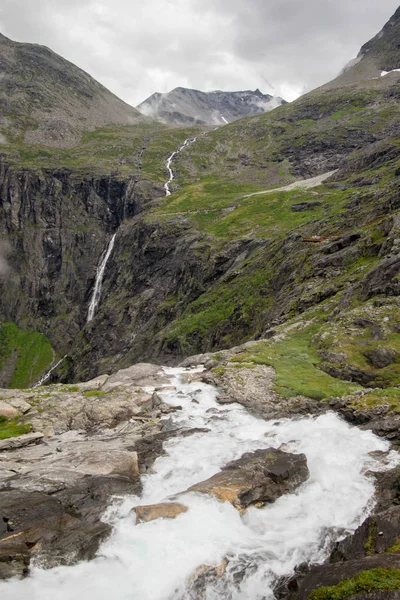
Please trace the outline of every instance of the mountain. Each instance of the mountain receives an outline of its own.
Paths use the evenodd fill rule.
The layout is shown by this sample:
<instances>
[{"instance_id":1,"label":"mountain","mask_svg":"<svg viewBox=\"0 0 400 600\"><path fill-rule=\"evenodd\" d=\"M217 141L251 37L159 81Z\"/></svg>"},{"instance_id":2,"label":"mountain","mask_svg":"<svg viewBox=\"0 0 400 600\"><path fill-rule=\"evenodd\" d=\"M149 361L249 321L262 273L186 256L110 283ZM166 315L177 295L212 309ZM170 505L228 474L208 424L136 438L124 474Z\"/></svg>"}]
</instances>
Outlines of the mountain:
<instances>
[{"instance_id":1,"label":"mountain","mask_svg":"<svg viewBox=\"0 0 400 600\"><path fill-rule=\"evenodd\" d=\"M344 68L341 74L332 82L322 87L333 87L347 85L355 85L360 83L369 87L373 87L375 81L379 81L382 76L385 77L392 72L400 69L400 51L399 38L400 16L400 6L394 14L377 35L365 44L362 47L357 57L349 62Z\"/></svg>"},{"instance_id":2,"label":"mountain","mask_svg":"<svg viewBox=\"0 0 400 600\"><path fill-rule=\"evenodd\" d=\"M44 46L33 44L15 42L0 34L0 76L1 80L0 103L0 134L4 140L9 141L21 138L27 143L67 146L77 141L84 130L89 130L110 123L127 125L134 123L140 116L136 110L121 100L85 72Z\"/></svg>"},{"instance_id":3,"label":"mountain","mask_svg":"<svg viewBox=\"0 0 400 600\"><path fill-rule=\"evenodd\" d=\"M347 319L364 319L380 326L380 320L393 317L389 298L398 298L398 228L400 152L399 72L375 79L359 79L356 65L346 72L347 82L340 78L268 113L242 118L199 137L197 127L173 128L143 120L130 127L99 128L69 151L41 149L16 141L1 146L0 232L7 249L8 273L0 285L0 314L2 319L47 335L58 357L68 355L57 375L65 381L96 376L141 360L175 361L181 356L224 348L266 335L269 330L295 320L312 319L316 333L307 341L312 365L318 358L326 371L339 380L350 378L362 385L372 381L388 387L397 375L397 366L377 368L366 357L379 346L400 355L396 340L379 341L367 326L362 344L338 352L343 361L336 363L316 334L325 330L327 313L334 328L325 335L339 346L346 343ZM115 244L105 269L101 300L93 320L87 323L87 313L95 282L96 270L114 232ZM376 42L394 51L400 31L396 14ZM198 138L173 157L172 196L165 197L164 185L168 178L167 159L186 139ZM380 63L389 69L397 63ZM376 311L373 302L383 304Z\"/></svg>"},{"instance_id":4,"label":"mountain","mask_svg":"<svg viewBox=\"0 0 400 600\"><path fill-rule=\"evenodd\" d=\"M99 126L70 149L31 145L17 136L0 145L0 385L25 389L55 365L48 381L68 383L28 391L2 390L0 437L35 428L27 443L39 442L45 433L46 445L31 446L36 467L21 467L19 456L26 462L25 448L15 451L21 440L6 441L5 482L0 577L26 573L30 555L47 549L51 566L74 556L69 550L79 550L81 558L91 558L104 531L97 528L105 496L133 491L127 474L137 473L125 451L137 452L140 471L151 476L152 463L167 438L180 435L158 394L141 394L159 387L159 367L142 363L175 364L194 366L205 363L206 371L179 382L172 404L212 415L206 424L221 430L221 421L198 386L197 377L218 386L219 403L239 402L258 417L269 420L276 443L290 439L301 452L312 449L323 490L342 515L358 506L357 516L331 526L317 509L318 538L325 551L356 525L373 491L372 473L379 458L390 466L394 458L384 440L400 445L400 74L397 60L400 29L398 10L379 35L362 47L361 58L331 82L276 110L241 119L209 131L195 126L175 128L142 118L130 125ZM297 600L350 597L367 600L398 597L400 566L399 469L376 474L375 512L351 536L339 541L325 564L305 568L303 554L299 551L299 580L279 578L278 597ZM247 549L235 572L230 561L226 577L249 589L245 577L254 574L254 556ZM77 442L95 444L73 459L82 476L79 480L65 473ZM210 571L203 580L208 590L224 592L224 566L218 568L218 584ZM244 423L254 449L254 432L233 406L241 446ZM65 476L61 484L47 476L56 459ZM46 539L37 530L37 514L43 526L44 509L51 518ZM87 319L95 290L100 291L93 319ZM103 432L112 446L98 459ZM317 549L306 535L306 545L315 559ZM352 424L337 423L336 412ZM189 594L202 595L202 588L192 587ZM227 416L230 449L232 420ZM260 552L265 576L266 553ZM166 196L165 182L169 179L170 195ZM61 535L52 535L55 522ZM265 594L265 578L258 579Z\"/></svg>"},{"instance_id":5,"label":"mountain","mask_svg":"<svg viewBox=\"0 0 400 600\"><path fill-rule=\"evenodd\" d=\"M286 103L282 98L262 94L260 90L231 92L218 91L206 92L178 87L167 94L155 93L136 107L144 115L154 117L165 123L176 125L222 125L244 117L268 112L277 107Z\"/></svg>"}]
</instances>

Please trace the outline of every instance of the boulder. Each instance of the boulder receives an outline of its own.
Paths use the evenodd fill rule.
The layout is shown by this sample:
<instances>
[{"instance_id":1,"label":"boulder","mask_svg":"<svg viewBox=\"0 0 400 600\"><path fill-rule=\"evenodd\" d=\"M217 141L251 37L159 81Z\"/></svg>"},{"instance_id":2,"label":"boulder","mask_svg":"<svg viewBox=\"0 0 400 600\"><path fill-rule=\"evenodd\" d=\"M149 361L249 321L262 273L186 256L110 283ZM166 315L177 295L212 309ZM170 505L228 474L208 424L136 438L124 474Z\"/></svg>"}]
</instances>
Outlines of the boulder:
<instances>
[{"instance_id":1,"label":"boulder","mask_svg":"<svg viewBox=\"0 0 400 600\"><path fill-rule=\"evenodd\" d=\"M132 509L136 515L136 523L148 522L160 518L168 518L172 519L188 510L186 506L176 502L166 503L168 502L151 505L144 505L135 507Z\"/></svg>"},{"instance_id":2,"label":"boulder","mask_svg":"<svg viewBox=\"0 0 400 600\"><path fill-rule=\"evenodd\" d=\"M252 505L260 506L274 501L284 494L291 492L308 479L309 475L305 454L291 454L272 448L268 448L244 454L240 459L230 462L218 473L206 480L190 487L186 492L194 492L212 495L221 501L227 501L241 511Z\"/></svg>"},{"instance_id":3,"label":"boulder","mask_svg":"<svg viewBox=\"0 0 400 600\"><path fill-rule=\"evenodd\" d=\"M395 362L397 359L397 354L394 350L382 347L374 349L365 352L364 355L372 366L376 368L384 368Z\"/></svg>"},{"instance_id":4,"label":"boulder","mask_svg":"<svg viewBox=\"0 0 400 600\"><path fill-rule=\"evenodd\" d=\"M21 416L22 414L19 410L7 402L1 401L0 399L0 416L6 417L7 419L11 419L16 418Z\"/></svg>"}]
</instances>

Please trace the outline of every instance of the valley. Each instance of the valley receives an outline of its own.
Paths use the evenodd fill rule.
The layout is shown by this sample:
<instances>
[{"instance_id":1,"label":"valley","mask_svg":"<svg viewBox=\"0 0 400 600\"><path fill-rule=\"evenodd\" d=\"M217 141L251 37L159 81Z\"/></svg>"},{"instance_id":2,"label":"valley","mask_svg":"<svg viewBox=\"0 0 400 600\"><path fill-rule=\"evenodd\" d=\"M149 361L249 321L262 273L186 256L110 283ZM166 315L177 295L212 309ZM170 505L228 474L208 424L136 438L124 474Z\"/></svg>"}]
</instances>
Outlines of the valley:
<instances>
[{"instance_id":1,"label":"valley","mask_svg":"<svg viewBox=\"0 0 400 600\"><path fill-rule=\"evenodd\" d=\"M204 93L183 88L147 99L161 107L152 115L126 105L83 71L42 46L15 43L1 35L6 86L0 96L5 116L0 122L0 509L6 520L0 535L0 579L0 592L12 600L26 597L71 599L87 586L89 598L108 598L119 587L117 599L178 599L381 600L396 598L400 587L399 530L400 356L400 100L400 7L381 31L337 78L290 103L256 92L225 93L217 110ZM249 116L236 113L237 94L251 94L272 105ZM268 497L263 476L281 490ZM142 512L166 517L140 521ZM255 467L247 467L248 452L255 452Z\"/></svg>"}]
</instances>

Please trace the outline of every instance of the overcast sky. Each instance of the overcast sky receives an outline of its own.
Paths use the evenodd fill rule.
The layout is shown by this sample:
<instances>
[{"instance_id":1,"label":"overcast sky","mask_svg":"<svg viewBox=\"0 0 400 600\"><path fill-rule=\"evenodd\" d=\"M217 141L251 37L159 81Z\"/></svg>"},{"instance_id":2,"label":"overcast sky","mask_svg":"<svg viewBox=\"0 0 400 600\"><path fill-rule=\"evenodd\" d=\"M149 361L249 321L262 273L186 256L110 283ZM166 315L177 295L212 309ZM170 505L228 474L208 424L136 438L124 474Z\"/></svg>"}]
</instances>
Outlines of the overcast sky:
<instances>
[{"instance_id":1,"label":"overcast sky","mask_svg":"<svg viewBox=\"0 0 400 600\"><path fill-rule=\"evenodd\" d=\"M398 6L400 0L0 0L0 32L14 40L39 43L47 46L82 68L130 104L136 105L154 92L166 92L178 86L190 87L207 91L215 89L236 90L260 88L264 93L274 93L289 100L333 78L351 58L357 54L361 45L375 35L389 19Z\"/></svg>"}]
</instances>

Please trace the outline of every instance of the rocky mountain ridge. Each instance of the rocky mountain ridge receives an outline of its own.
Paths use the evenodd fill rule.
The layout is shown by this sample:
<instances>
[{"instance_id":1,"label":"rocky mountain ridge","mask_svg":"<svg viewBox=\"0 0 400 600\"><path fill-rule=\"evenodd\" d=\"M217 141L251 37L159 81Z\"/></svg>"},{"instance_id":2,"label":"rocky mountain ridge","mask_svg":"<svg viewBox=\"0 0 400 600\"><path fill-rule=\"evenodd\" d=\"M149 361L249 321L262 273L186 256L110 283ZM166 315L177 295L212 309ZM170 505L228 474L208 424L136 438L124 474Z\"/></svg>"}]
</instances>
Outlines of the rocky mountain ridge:
<instances>
[{"instance_id":1,"label":"rocky mountain ridge","mask_svg":"<svg viewBox=\"0 0 400 600\"><path fill-rule=\"evenodd\" d=\"M169 92L163 94L156 92L136 107L143 115L155 118L164 123L175 125L189 125L212 126L223 125L241 118L270 111L286 103L282 98L260 93L260 89L234 92L216 91L206 92L179 87Z\"/></svg>"},{"instance_id":2,"label":"rocky mountain ridge","mask_svg":"<svg viewBox=\"0 0 400 600\"><path fill-rule=\"evenodd\" d=\"M0 75L2 84L0 94L0 132L3 143L22 138L26 144L41 144L60 147L69 147L79 140L83 132L108 124L133 124L141 117L135 109L118 98L88 74L48 48L40 45L15 42L0 34Z\"/></svg>"}]
</instances>

